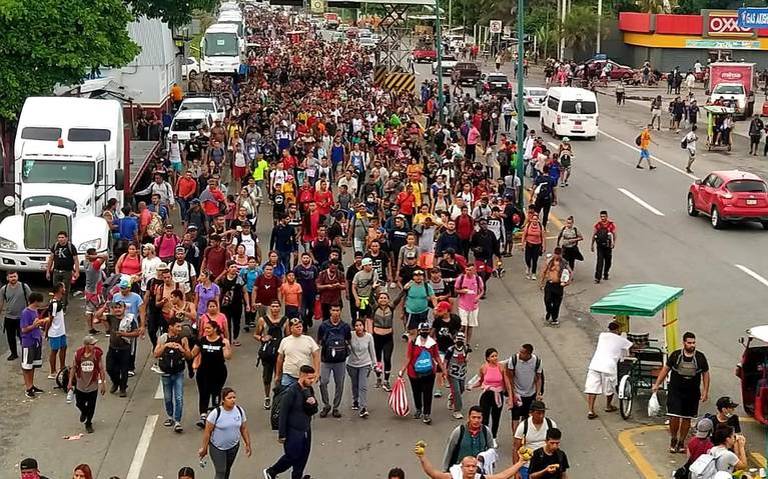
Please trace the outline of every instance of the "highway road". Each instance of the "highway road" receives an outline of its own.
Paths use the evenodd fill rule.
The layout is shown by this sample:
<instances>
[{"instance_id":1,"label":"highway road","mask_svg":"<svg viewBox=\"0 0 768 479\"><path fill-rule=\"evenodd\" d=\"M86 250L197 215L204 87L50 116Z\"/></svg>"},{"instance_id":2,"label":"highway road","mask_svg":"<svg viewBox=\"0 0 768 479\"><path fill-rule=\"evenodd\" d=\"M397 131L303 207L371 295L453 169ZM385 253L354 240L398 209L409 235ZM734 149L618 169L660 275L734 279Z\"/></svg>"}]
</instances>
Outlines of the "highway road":
<instances>
[{"instance_id":1,"label":"highway road","mask_svg":"<svg viewBox=\"0 0 768 479\"><path fill-rule=\"evenodd\" d=\"M634 169L638 154L632 141L648 117L642 105L630 104L618 109L610 97L600 96L600 134L595 142L574 141L575 156L571 186L559 189L559 204L552 212L558 219L573 215L581 232L588 233L600 209L607 209L619 230L611 279L596 286L593 282L594 255L577 265L575 283L568 288L561 328L544 328L542 295L531 281L524 281L521 252L506 260L507 276L492 283L488 299L481 304L481 324L476 333L471 368L479 367L483 349L494 346L506 357L526 341L532 343L543 360L547 379L545 398L551 415L564 431L563 447L568 453L573 468L569 477L580 479L596 477L644 477L630 463L631 456L616 442L621 431L649 422L639 406L632 421L624 422L616 415L601 414L598 420L588 422L581 388L597 334L610 319L588 314L589 304L615 288L628 283L651 282L685 287L680 307L681 329L694 331L713 369L712 399L728 393L739 402L738 383L732 372L741 350L737 340L747 327L765 322L761 315L768 281L768 260L764 252L767 232L758 226L738 226L715 232L705 218L689 218L685 211L685 195L694 177L705 175L709 170L738 167L766 174L765 159L744 156L744 138L731 154L703 153L694 165L695 176L684 173L685 157L676 135L665 131L655 135L652 153L660 167L654 171ZM181 465L194 466L202 478L213 477L212 469L199 469L196 456L201 436L194 426L197 393L194 381L185 382L185 433L177 434L162 426L163 414L158 378L146 361L150 342L141 341L137 376L130 380L130 397L124 400L110 394L98 401L94 435L76 436L81 430L74 406L65 404L62 392L50 392L35 400L24 399L19 371L9 363L0 369L0 404L5 412L0 419L0 476L16 477L18 460L29 455L39 458L42 472L52 479L65 478L77 463L88 462L100 478L118 477L122 479L172 478ZM348 391L344 399L342 419L316 419L308 473L320 479L349 474L384 477L391 466L403 467L409 477L423 477L410 450L416 440L425 439L431 459L439 462L448 433L459 423L450 418L444 399L436 403L433 425L426 426L409 419L396 419L387 408L385 392L373 389L368 421L352 415ZM253 457L238 456L234 478L254 478L281 453L274 434L268 430L266 413L261 407L260 371L255 370L257 344L246 336L230 364L230 384L236 388L250 421L254 448ZM83 335L81 300L75 300L75 308L67 317L71 346ZM635 320L633 329L661 337L660 320ZM503 465L510 462L511 441L508 424L499 438ZM655 458L662 469L670 464L661 449ZM418 80L429 76L429 65L418 65ZM396 366L402 361L403 343L396 344ZM477 392L467 393L465 405L477 400ZM269 233L262 220L259 233L264 240ZM528 83L538 85L541 80L533 73ZM525 120L538 131L538 118ZM556 235L556 221L552 222L550 236ZM714 400L702 408L714 410ZM43 377L37 384L53 385Z\"/></svg>"}]
</instances>

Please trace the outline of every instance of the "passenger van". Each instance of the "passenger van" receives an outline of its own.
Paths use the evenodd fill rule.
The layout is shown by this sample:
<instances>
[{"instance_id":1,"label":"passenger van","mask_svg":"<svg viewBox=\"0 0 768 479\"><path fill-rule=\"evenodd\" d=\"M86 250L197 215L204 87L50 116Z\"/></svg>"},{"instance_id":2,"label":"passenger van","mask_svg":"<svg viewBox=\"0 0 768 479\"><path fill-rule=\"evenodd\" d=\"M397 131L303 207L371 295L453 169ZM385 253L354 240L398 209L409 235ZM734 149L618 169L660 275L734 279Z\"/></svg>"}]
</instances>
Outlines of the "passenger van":
<instances>
[{"instance_id":1,"label":"passenger van","mask_svg":"<svg viewBox=\"0 0 768 479\"><path fill-rule=\"evenodd\" d=\"M594 141L598 133L598 105L596 95L592 92L581 88L565 87L553 87L548 89L547 94L542 105L540 115L541 131L550 131L556 138L564 136L573 137L584 137Z\"/></svg>"}]
</instances>

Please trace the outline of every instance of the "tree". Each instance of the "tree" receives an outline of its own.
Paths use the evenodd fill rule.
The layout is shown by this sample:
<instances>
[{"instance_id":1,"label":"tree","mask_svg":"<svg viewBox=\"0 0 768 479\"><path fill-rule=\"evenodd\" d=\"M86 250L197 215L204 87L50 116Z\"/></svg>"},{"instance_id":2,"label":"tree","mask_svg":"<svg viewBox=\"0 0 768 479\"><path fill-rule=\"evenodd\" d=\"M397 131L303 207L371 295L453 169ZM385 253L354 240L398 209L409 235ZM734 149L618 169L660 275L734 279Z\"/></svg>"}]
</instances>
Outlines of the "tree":
<instances>
[{"instance_id":1,"label":"tree","mask_svg":"<svg viewBox=\"0 0 768 479\"><path fill-rule=\"evenodd\" d=\"M130 7L132 12L138 16L145 15L150 18L159 18L168 23L171 28L181 27L189 23L191 19L191 15L194 10L200 10L206 12L212 12L219 2L216 0L125 0Z\"/></svg>"},{"instance_id":2,"label":"tree","mask_svg":"<svg viewBox=\"0 0 768 479\"><path fill-rule=\"evenodd\" d=\"M129 39L126 24L134 18L121 0L69 0L64 4L59 0L2 0L0 4L0 83L3 87L0 97L0 118L14 121L27 96L50 95L56 84L78 84L88 72L100 66L115 67L127 64L139 53L139 47Z\"/></svg>"},{"instance_id":3,"label":"tree","mask_svg":"<svg viewBox=\"0 0 768 479\"><path fill-rule=\"evenodd\" d=\"M598 30L597 14L595 10L592 6L582 5L573 5L571 9L567 14L563 23L562 33L566 46L576 51L586 51L595 44ZM601 36L604 36L609 25L604 16L601 29L602 29Z\"/></svg>"}]
</instances>

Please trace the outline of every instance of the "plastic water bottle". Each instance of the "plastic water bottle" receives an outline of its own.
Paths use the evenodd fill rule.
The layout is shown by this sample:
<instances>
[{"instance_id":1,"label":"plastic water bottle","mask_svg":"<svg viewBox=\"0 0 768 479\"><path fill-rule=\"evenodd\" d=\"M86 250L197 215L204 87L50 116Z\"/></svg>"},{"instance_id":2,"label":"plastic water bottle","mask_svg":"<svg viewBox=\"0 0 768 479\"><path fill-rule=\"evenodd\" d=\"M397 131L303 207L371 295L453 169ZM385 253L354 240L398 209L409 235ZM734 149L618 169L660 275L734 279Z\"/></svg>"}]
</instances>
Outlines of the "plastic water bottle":
<instances>
[{"instance_id":1,"label":"plastic water bottle","mask_svg":"<svg viewBox=\"0 0 768 479\"><path fill-rule=\"evenodd\" d=\"M66 402L67 404L71 404L73 400L74 394L74 393L73 389L71 389L67 391Z\"/></svg>"},{"instance_id":2,"label":"plastic water bottle","mask_svg":"<svg viewBox=\"0 0 768 479\"><path fill-rule=\"evenodd\" d=\"M205 458L201 458L199 462L199 465L201 469L204 469L207 465L207 459Z\"/></svg>"}]
</instances>

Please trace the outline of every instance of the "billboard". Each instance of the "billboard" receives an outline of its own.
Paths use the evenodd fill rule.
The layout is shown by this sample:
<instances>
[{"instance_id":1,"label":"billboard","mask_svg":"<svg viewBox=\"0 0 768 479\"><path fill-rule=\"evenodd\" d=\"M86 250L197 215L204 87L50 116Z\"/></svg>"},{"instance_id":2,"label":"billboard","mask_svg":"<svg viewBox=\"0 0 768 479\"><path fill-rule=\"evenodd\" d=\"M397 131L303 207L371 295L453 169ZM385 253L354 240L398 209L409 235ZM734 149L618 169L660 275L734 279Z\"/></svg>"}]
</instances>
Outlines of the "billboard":
<instances>
[{"instance_id":1,"label":"billboard","mask_svg":"<svg viewBox=\"0 0 768 479\"><path fill-rule=\"evenodd\" d=\"M706 9L701 11L703 22L702 34L704 37L717 38L756 38L756 31L749 28L743 28L739 26L738 12L735 10L712 10Z\"/></svg>"}]
</instances>

